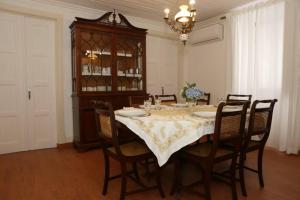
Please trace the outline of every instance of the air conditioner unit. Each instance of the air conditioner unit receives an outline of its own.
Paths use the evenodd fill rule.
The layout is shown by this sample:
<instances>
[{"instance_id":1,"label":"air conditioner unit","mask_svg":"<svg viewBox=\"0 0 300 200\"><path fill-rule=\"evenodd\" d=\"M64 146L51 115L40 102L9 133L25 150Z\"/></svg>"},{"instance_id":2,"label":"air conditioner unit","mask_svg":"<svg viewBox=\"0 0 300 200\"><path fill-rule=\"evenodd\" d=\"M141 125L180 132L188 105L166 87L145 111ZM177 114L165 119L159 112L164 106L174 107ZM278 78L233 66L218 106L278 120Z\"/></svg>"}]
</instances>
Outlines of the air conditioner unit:
<instances>
[{"instance_id":1,"label":"air conditioner unit","mask_svg":"<svg viewBox=\"0 0 300 200\"><path fill-rule=\"evenodd\" d=\"M190 44L194 46L194 45L198 45L205 44L212 42L223 40L223 31L224 33L223 25L221 24L213 24L215 25L211 25L192 31L192 32L190 36Z\"/></svg>"}]
</instances>

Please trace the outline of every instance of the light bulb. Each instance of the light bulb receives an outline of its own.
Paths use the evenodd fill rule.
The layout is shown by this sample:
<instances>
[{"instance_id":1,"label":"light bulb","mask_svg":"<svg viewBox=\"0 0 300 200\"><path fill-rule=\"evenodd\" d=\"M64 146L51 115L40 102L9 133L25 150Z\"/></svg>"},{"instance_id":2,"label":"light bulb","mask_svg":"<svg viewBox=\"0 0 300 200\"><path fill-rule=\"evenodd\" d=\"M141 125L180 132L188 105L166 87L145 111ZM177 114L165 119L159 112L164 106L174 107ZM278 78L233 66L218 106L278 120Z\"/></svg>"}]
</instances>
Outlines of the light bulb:
<instances>
[{"instance_id":1,"label":"light bulb","mask_svg":"<svg viewBox=\"0 0 300 200\"><path fill-rule=\"evenodd\" d=\"M191 5L195 5L196 1L195 3L195 0L190 0L189 3Z\"/></svg>"},{"instance_id":2,"label":"light bulb","mask_svg":"<svg viewBox=\"0 0 300 200\"><path fill-rule=\"evenodd\" d=\"M196 4L195 0L190 0L189 3L191 10L195 10L195 2Z\"/></svg>"},{"instance_id":3,"label":"light bulb","mask_svg":"<svg viewBox=\"0 0 300 200\"><path fill-rule=\"evenodd\" d=\"M165 18L169 18L169 13L170 11L168 8L164 9L165 17Z\"/></svg>"}]
</instances>

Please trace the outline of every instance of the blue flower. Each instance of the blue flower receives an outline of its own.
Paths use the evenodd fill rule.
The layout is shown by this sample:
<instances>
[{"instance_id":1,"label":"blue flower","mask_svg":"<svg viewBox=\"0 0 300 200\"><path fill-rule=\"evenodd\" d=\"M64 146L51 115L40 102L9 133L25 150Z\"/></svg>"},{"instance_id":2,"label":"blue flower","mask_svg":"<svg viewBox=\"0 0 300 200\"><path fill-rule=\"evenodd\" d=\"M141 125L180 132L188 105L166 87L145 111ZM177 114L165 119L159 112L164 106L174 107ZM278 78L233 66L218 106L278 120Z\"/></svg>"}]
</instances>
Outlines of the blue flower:
<instances>
[{"instance_id":1,"label":"blue flower","mask_svg":"<svg viewBox=\"0 0 300 200\"><path fill-rule=\"evenodd\" d=\"M189 99L198 99L201 95L202 97L203 93L200 89L193 87L192 88L188 88L185 93L186 97Z\"/></svg>"},{"instance_id":2,"label":"blue flower","mask_svg":"<svg viewBox=\"0 0 300 200\"><path fill-rule=\"evenodd\" d=\"M196 87L196 83L189 83L187 82L185 86L182 88L181 93L180 91L182 97L190 100L195 100L201 97L204 93L204 92Z\"/></svg>"}]
</instances>

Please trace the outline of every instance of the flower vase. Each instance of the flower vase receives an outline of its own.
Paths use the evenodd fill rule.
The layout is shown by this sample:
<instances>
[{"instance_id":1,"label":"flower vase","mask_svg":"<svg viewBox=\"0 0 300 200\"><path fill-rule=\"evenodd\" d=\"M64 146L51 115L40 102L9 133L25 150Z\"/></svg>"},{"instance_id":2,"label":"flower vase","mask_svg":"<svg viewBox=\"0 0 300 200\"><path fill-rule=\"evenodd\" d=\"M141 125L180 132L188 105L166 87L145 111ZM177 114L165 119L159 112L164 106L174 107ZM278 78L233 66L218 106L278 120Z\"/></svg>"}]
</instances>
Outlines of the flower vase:
<instances>
[{"instance_id":1,"label":"flower vase","mask_svg":"<svg viewBox=\"0 0 300 200\"><path fill-rule=\"evenodd\" d=\"M196 106L197 102L198 101L194 99L190 99L186 98L186 102L189 106L190 107Z\"/></svg>"}]
</instances>

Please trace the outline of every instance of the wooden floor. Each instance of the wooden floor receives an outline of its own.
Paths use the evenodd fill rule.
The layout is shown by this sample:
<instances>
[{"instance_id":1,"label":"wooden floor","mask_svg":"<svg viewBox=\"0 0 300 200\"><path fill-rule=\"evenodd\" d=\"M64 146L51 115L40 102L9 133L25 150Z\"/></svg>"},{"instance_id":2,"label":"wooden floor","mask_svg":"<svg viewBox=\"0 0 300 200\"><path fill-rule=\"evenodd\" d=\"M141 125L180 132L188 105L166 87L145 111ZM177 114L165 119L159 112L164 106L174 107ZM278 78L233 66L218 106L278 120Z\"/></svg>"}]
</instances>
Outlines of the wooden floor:
<instances>
[{"instance_id":1,"label":"wooden floor","mask_svg":"<svg viewBox=\"0 0 300 200\"><path fill-rule=\"evenodd\" d=\"M4 155L0 155L0 200L97 200L101 199L114 200L118 199L119 195L120 181L117 179L110 182L108 193L105 197L101 195L103 169L102 154L101 150L95 150L84 153L78 153L71 147L66 149L52 149L24 152ZM250 172L246 173L247 189L249 194L247 198L242 197L240 189L238 186L239 199L244 200L295 200L300 199L300 156L289 156L270 149L265 151L264 164L265 188L260 190L256 174ZM230 187L218 181L213 181L212 190L212 196L213 200L224 200L231 199ZM163 169L163 186L166 193L169 194L173 173L173 169L171 165ZM159 193L155 190L130 196L125 199L134 200L160 199ZM191 167L185 170L186 179L198 178L198 172L196 168ZM182 192L180 199L193 200L202 198L188 192ZM247 159L247 164L251 166L254 164L256 154L251 154ZM115 174L119 172L119 164L113 161L112 172ZM134 183L129 182L129 189L136 187ZM176 197L167 195L166 200L175 198ZM199 187L200 192L203 187Z\"/></svg>"}]
</instances>

